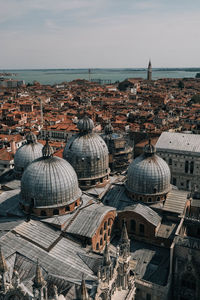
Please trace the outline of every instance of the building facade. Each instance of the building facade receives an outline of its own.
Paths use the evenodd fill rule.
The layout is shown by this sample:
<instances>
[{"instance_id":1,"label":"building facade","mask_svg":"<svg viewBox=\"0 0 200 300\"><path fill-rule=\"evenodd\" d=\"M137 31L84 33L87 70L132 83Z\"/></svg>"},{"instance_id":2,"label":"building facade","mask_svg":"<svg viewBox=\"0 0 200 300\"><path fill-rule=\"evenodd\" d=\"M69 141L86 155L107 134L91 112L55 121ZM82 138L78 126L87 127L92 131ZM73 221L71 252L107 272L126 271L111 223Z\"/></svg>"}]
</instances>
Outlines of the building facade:
<instances>
[{"instance_id":1,"label":"building facade","mask_svg":"<svg viewBox=\"0 0 200 300\"><path fill-rule=\"evenodd\" d=\"M195 191L200 191L199 177L200 175L200 135L191 134L177 133L163 132L159 138L156 144L157 152L168 164L170 168L171 174L171 183L176 186L182 190Z\"/></svg>"}]
</instances>

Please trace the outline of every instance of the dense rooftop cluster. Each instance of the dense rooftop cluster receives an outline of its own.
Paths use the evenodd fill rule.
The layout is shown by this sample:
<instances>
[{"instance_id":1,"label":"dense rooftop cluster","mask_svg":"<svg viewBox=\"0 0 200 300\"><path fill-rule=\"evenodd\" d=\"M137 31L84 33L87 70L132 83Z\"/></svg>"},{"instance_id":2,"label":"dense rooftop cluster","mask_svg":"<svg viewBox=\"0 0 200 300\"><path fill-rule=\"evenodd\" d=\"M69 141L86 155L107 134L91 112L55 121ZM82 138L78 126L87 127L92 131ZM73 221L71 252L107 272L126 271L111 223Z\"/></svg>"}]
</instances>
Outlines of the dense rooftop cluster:
<instances>
[{"instance_id":1,"label":"dense rooftop cluster","mask_svg":"<svg viewBox=\"0 0 200 300\"><path fill-rule=\"evenodd\" d=\"M30 129L35 132L42 144L48 132L54 150L58 151L58 156L62 157L62 150L65 142L70 138L72 134L78 132L77 123L78 119L82 114L84 110L96 124L95 131L100 133L106 125L109 120L115 131L128 132L132 140L132 134L140 133L151 132L153 136L158 136L164 131L181 131L185 130L199 133L200 120L199 116L200 106L198 103L190 101L193 96L200 93L200 83L199 79L161 79L153 81L149 81L137 78L123 80L123 82L110 85L102 85L84 80L76 80L53 86L47 85L42 85L36 82L33 85L21 86L17 88L1 88L0 93L0 116L1 120L0 133L0 148L7 148L0 152L0 160L5 158L10 151L8 159L24 141L24 136ZM12 159L10 163L12 166Z\"/></svg>"}]
</instances>

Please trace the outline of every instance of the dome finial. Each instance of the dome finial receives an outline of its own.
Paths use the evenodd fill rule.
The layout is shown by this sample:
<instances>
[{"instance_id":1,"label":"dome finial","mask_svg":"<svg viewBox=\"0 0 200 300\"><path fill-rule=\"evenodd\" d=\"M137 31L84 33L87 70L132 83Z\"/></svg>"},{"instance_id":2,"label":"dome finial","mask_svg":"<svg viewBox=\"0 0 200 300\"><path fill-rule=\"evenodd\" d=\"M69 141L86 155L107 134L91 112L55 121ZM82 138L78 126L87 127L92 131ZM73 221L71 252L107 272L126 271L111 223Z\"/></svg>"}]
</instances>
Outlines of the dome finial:
<instances>
[{"instance_id":1,"label":"dome finial","mask_svg":"<svg viewBox=\"0 0 200 300\"><path fill-rule=\"evenodd\" d=\"M28 134L26 136L27 144L35 144L37 142L37 138L35 134L32 132L31 133L31 129Z\"/></svg>"},{"instance_id":2,"label":"dome finial","mask_svg":"<svg viewBox=\"0 0 200 300\"><path fill-rule=\"evenodd\" d=\"M48 158L52 156L53 156L54 150L53 152L53 148L49 145L49 138L47 133L46 135L46 143L43 148L42 150L43 158Z\"/></svg>"},{"instance_id":3,"label":"dome finial","mask_svg":"<svg viewBox=\"0 0 200 300\"><path fill-rule=\"evenodd\" d=\"M148 142L144 147L144 154L147 156L151 156L155 154L156 153L156 149L155 146L153 146L151 142L151 138L149 136Z\"/></svg>"}]
</instances>

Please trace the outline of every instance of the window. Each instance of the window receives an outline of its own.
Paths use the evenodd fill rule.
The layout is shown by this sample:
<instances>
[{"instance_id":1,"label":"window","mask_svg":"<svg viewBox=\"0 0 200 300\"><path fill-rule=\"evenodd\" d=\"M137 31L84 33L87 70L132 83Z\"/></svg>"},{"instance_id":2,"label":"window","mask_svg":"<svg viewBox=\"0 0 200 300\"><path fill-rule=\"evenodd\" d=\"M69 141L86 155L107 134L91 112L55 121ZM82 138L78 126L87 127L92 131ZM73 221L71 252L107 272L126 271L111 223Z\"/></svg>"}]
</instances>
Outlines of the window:
<instances>
[{"instance_id":1,"label":"window","mask_svg":"<svg viewBox=\"0 0 200 300\"><path fill-rule=\"evenodd\" d=\"M150 196L148 199L148 202L152 202L152 198Z\"/></svg>"},{"instance_id":2,"label":"window","mask_svg":"<svg viewBox=\"0 0 200 300\"><path fill-rule=\"evenodd\" d=\"M173 159L169 158L169 165L172 165L172 160Z\"/></svg>"},{"instance_id":3,"label":"window","mask_svg":"<svg viewBox=\"0 0 200 300\"><path fill-rule=\"evenodd\" d=\"M40 214L42 216L47 216L46 211L44 211L42 210Z\"/></svg>"},{"instance_id":4,"label":"window","mask_svg":"<svg viewBox=\"0 0 200 300\"><path fill-rule=\"evenodd\" d=\"M186 183L186 187L189 191L190 187L190 180L187 180Z\"/></svg>"},{"instance_id":5,"label":"window","mask_svg":"<svg viewBox=\"0 0 200 300\"><path fill-rule=\"evenodd\" d=\"M194 168L194 164L193 160L190 164L190 174L193 174Z\"/></svg>"},{"instance_id":6,"label":"window","mask_svg":"<svg viewBox=\"0 0 200 300\"><path fill-rule=\"evenodd\" d=\"M139 230L141 234L144 234L144 230L145 232L144 228L145 229L143 224L140 224L139 226Z\"/></svg>"},{"instance_id":7,"label":"window","mask_svg":"<svg viewBox=\"0 0 200 300\"><path fill-rule=\"evenodd\" d=\"M112 221L111 217L110 219L109 217L108 223L109 227L111 225Z\"/></svg>"},{"instance_id":8,"label":"window","mask_svg":"<svg viewBox=\"0 0 200 300\"><path fill-rule=\"evenodd\" d=\"M135 231L136 229L136 224L135 220L131 220L131 231Z\"/></svg>"},{"instance_id":9,"label":"window","mask_svg":"<svg viewBox=\"0 0 200 300\"><path fill-rule=\"evenodd\" d=\"M59 210L58 209L54 209L53 211L53 215L59 215Z\"/></svg>"},{"instance_id":10,"label":"window","mask_svg":"<svg viewBox=\"0 0 200 300\"><path fill-rule=\"evenodd\" d=\"M103 239L101 237L100 244L101 245L103 245Z\"/></svg>"},{"instance_id":11,"label":"window","mask_svg":"<svg viewBox=\"0 0 200 300\"><path fill-rule=\"evenodd\" d=\"M108 229L107 228L107 220L104 224L104 230Z\"/></svg>"},{"instance_id":12,"label":"window","mask_svg":"<svg viewBox=\"0 0 200 300\"><path fill-rule=\"evenodd\" d=\"M65 211L70 211L70 207L68 206L66 206L65 209Z\"/></svg>"},{"instance_id":13,"label":"window","mask_svg":"<svg viewBox=\"0 0 200 300\"><path fill-rule=\"evenodd\" d=\"M105 242L107 238L107 234L105 232L104 236L104 240Z\"/></svg>"},{"instance_id":14,"label":"window","mask_svg":"<svg viewBox=\"0 0 200 300\"><path fill-rule=\"evenodd\" d=\"M151 300L151 294L148 294L147 292L146 296L146 300Z\"/></svg>"},{"instance_id":15,"label":"window","mask_svg":"<svg viewBox=\"0 0 200 300\"><path fill-rule=\"evenodd\" d=\"M189 167L189 162L187 161L185 161L185 173L188 173Z\"/></svg>"},{"instance_id":16,"label":"window","mask_svg":"<svg viewBox=\"0 0 200 300\"><path fill-rule=\"evenodd\" d=\"M160 197L157 197L157 201L160 201Z\"/></svg>"},{"instance_id":17,"label":"window","mask_svg":"<svg viewBox=\"0 0 200 300\"><path fill-rule=\"evenodd\" d=\"M103 231L102 227L100 230L100 234L102 235Z\"/></svg>"},{"instance_id":18,"label":"window","mask_svg":"<svg viewBox=\"0 0 200 300\"><path fill-rule=\"evenodd\" d=\"M174 176L172 179L172 184L175 185L177 184L176 178Z\"/></svg>"},{"instance_id":19,"label":"window","mask_svg":"<svg viewBox=\"0 0 200 300\"><path fill-rule=\"evenodd\" d=\"M96 246L96 250L99 250L99 243L97 243Z\"/></svg>"}]
</instances>

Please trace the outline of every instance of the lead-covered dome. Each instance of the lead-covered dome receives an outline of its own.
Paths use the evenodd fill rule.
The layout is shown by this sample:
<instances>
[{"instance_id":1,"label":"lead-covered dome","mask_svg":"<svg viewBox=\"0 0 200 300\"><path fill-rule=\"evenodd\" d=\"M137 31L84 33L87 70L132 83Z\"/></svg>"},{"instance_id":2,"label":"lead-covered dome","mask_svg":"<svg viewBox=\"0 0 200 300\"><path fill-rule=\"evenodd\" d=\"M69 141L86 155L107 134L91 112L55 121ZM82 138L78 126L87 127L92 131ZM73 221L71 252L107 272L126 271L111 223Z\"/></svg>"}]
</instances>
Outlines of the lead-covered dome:
<instances>
[{"instance_id":1,"label":"lead-covered dome","mask_svg":"<svg viewBox=\"0 0 200 300\"><path fill-rule=\"evenodd\" d=\"M88 188L92 186L98 186L104 184L108 181L109 169L109 162L108 149L106 144L102 138L96 133L92 132L94 125L92 120L86 116L79 121L77 125L79 129L79 133L73 136L67 143L64 150L63 154L63 158L70 162L70 163L74 168L78 176L79 182L81 188Z\"/></svg>"},{"instance_id":2,"label":"lead-covered dome","mask_svg":"<svg viewBox=\"0 0 200 300\"><path fill-rule=\"evenodd\" d=\"M26 135L26 143L19 148L16 152L14 158L14 170L16 177L20 177L23 175L22 174L28 165L34 160L42 156L42 151L43 145L37 142L37 140L36 135L31 132Z\"/></svg>"},{"instance_id":3,"label":"lead-covered dome","mask_svg":"<svg viewBox=\"0 0 200 300\"><path fill-rule=\"evenodd\" d=\"M149 198L145 199L149 202L156 200L159 201L164 199L160 196L165 195L170 191L171 187L170 183L171 175L169 167L165 161L160 157L156 154L156 150L154 146L149 142L144 148L144 153L135 159L130 165L128 169L127 179L126 183L126 187L128 191L132 196L136 200L144 200L144 197L136 197L140 195L145 195Z\"/></svg>"},{"instance_id":4,"label":"lead-covered dome","mask_svg":"<svg viewBox=\"0 0 200 300\"><path fill-rule=\"evenodd\" d=\"M32 212L42 216L50 216L56 214L61 214L74 209L74 207L80 204L81 191L78 186L78 181L77 176L72 166L66 161L58 157L53 156L53 151L47 141L45 146L43 148L43 156L37 159L27 167L22 177L21 184L21 204L26 211L32 210Z\"/></svg>"}]
</instances>

